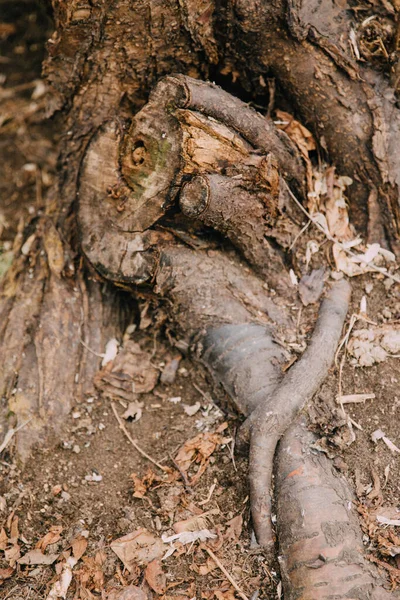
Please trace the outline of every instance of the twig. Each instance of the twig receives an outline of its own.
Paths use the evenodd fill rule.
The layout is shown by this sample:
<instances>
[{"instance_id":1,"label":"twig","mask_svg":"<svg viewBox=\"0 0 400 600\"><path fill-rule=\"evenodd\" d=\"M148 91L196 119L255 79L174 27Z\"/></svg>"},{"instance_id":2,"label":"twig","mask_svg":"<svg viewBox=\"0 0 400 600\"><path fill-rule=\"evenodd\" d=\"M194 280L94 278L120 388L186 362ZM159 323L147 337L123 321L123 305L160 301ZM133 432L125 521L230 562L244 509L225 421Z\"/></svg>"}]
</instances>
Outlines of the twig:
<instances>
[{"instance_id":1,"label":"twig","mask_svg":"<svg viewBox=\"0 0 400 600\"><path fill-rule=\"evenodd\" d=\"M12 428L8 430L2 443L0 446L0 454L7 446L15 434L29 423L32 419L32 417L26 421L16 428Z\"/></svg>"},{"instance_id":2,"label":"twig","mask_svg":"<svg viewBox=\"0 0 400 600\"><path fill-rule=\"evenodd\" d=\"M171 453L170 455L170 459L173 464L181 476L182 479L186 490L188 492L193 495L193 489L190 484L189 480L186 474L181 468L177 462L176 462L173 457Z\"/></svg>"},{"instance_id":3,"label":"twig","mask_svg":"<svg viewBox=\"0 0 400 600\"><path fill-rule=\"evenodd\" d=\"M206 546L203 547L212 559L217 565L218 567L227 578L232 585L235 589L240 597L244 600L249 600L247 596L243 593L236 582L223 565L214 553Z\"/></svg>"},{"instance_id":4,"label":"twig","mask_svg":"<svg viewBox=\"0 0 400 600\"><path fill-rule=\"evenodd\" d=\"M79 340L83 347L93 354L94 355L100 358L104 358L104 353L99 353L95 351L91 348L81 339Z\"/></svg>"},{"instance_id":5,"label":"twig","mask_svg":"<svg viewBox=\"0 0 400 600\"><path fill-rule=\"evenodd\" d=\"M310 220L325 236L328 240L336 244L347 254L353 257L358 256L348 248L342 243L337 240L319 223L317 219L310 214L304 207L296 197L284 179L283 178L283 183L284 183L291 197L296 204L300 209ZM368 262L368 268L372 271L378 272L382 274L397 283L400 283L400 278L393 275L388 272L387 269L379 267Z\"/></svg>"},{"instance_id":6,"label":"twig","mask_svg":"<svg viewBox=\"0 0 400 600\"><path fill-rule=\"evenodd\" d=\"M117 411L117 410L113 401L111 404L112 409L121 429L127 438L130 442L141 455L164 472L168 472L168 468L163 466L146 453L137 443L130 435L122 421L120 416Z\"/></svg>"}]
</instances>

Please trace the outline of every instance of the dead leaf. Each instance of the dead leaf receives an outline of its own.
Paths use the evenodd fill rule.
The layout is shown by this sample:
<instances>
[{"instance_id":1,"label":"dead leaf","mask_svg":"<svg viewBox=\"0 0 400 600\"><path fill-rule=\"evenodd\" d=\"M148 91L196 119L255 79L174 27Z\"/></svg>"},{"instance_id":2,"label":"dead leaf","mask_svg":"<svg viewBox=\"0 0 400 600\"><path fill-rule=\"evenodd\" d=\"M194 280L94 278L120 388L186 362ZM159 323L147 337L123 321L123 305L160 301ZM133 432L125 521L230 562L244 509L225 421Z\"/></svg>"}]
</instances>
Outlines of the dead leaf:
<instances>
[{"instance_id":1,"label":"dead leaf","mask_svg":"<svg viewBox=\"0 0 400 600\"><path fill-rule=\"evenodd\" d=\"M11 577L14 572L14 568L10 567L5 568L1 569L0 570L0 585L7 579Z\"/></svg>"},{"instance_id":2,"label":"dead leaf","mask_svg":"<svg viewBox=\"0 0 400 600\"><path fill-rule=\"evenodd\" d=\"M197 471L190 481L191 486L197 483L201 476L205 471L208 465L209 459L218 446L224 443L227 443L228 439L223 437L221 433L228 425L224 423L213 433L201 433L195 437L187 441L178 452L175 461L182 471L187 473L193 462L200 465Z\"/></svg>"},{"instance_id":3,"label":"dead leaf","mask_svg":"<svg viewBox=\"0 0 400 600\"><path fill-rule=\"evenodd\" d=\"M137 421L141 418L142 414L142 409L144 405L144 403L142 402L138 402L134 401L136 402L129 402L128 408L126 410L122 415L122 417L126 420L130 420Z\"/></svg>"},{"instance_id":4,"label":"dead leaf","mask_svg":"<svg viewBox=\"0 0 400 600\"><path fill-rule=\"evenodd\" d=\"M186 545L198 541L203 542L209 539L215 539L219 536L207 529L196 531L184 531L171 536L162 535L162 539L164 543L178 542L183 545Z\"/></svg>"},{"instance_id":5,"label":"dead leaf","mask_svg":"<svg viewBox=\"0 0 400 600\"><path fill-rule=\"evenodd\" d=\"M40 550L44 553L48 545L53 544L57 542L61 539L61 533L64 527L60 526L52 526L49 531L45 536L38 541L35 547L36 549Z\"/></svg>"},{"instance_id":6,"label":"dead leaf","mask_svg":"<svg viewBox=\"0 0 400 600\"><path fill-rule=\"evenodd\" d=\"M50 565L54 563L57 559L59 557L59 553L49 554L44 554L41 550L37 549L33 549L25 554L17 560L17 563L21 565Z\"/></svg>"},{"instance_id":7,"label":"dead leaf","mask_svg":"<svg viewBox=\"0 0 400 600\"><path fill-rule=\"evenodd\" d=\"M163 541L143 528L140 528L135 531L113 541L110 546L115 553L120 559L128 570L132 571L136 564L144 565L158 558L162 557L166 549Z\"/></svg>"},{"instance_id":8,"label":"dead leaf","mask_svg":"<svg viewBox=\"0 0 400 600\"><path fill-rule=\"evenodd\" d=\"M10 535L10 539L11 541L15 540L15 542L18 540L19 536L19 531L18 524L19 520L18 516L14 516L14 512L13 514L12 512L8 519L7 524L8 529L9 527Z\"/></svg>"},{"instance_id":9,"label":"dead leaf","mask_svg":"<svg viewBox=\"0 0 400 600\"><path fill-rule=\"evenodd\" d=\"M151 468L149 468L145 476L141 480L136 473L132 473L131 476L134 486L134 491L133 496L136 498L143 498L151 487L154 482L158 483L163 480L157 476Z\"/></svg>"},{"instance_id":10,"label":"dead leaf","mask_svg":"<svg viewBox=\"0 0 400 600\"><path fill-rule=\"evenodd\" d=\"M150 587L159 595L163 594L166 590L166 576L161 566L161 562L158 560L154 560L146 566L145 574L145 578Z\"/></svg>"},{"instance_id":11,"label":"dead leaf","mask_svg":"<svg viewBox=\"0 0 400 600\"><path fill-rule=\"evenodd\" d=\"M173 526L174 531L177 533L181 533L185 531L192 531L190 532L206 529L208 524L205 516L198 515L182 521L176 522Z\"/></svg>"},{"instance_id":12,"label":"dead leaf","mask_svg":"<svg viewBox=\"0 0 400 600\"><path fill-rule=\"evenodd\" d=\"M109 362L96 374L94 382L97 388L110 397L120 397L129 401L133 400L134 395L152 391L158 381L159 373L157 369L151 364L151 354L141 349L140 345L128 339L113 360Z\"/></svg>"},{"instance_id":13,"label":"dead leaf","mask_svg":"<svg viewBox=\"0 0 400 600\"><path fill-rule=\"evenodd\" d=\"M120 589L115 588L110 590L106 596L106 600L147 600L147 596L145 592L140 588L133 585L128 585L130 586Z\"/></svg>"},{"instance_id":14,"label":"dead leaf","mask_svg":"<svg viewBox=\"0 0 400 600\"><path fill-rule=\"evenodd\" d=\"M209 574L211 572L217 568L217 566L215 562L209 557L208 557L206 561L206 563L199 565L193 564L190 566L191 570L192 570L200 575L204 576Z\"/></svg>"},{"instance_id":15,"label":"dead leaf","mask_svg":"<svg viewBox=\"0 0 400 600\"><path fill-rule=\"evenodd\" d=\"M312 186L312 166L309 156L309 152L316 150L317 146L314 138L311 132L291 115L284 111L276 110L276 116L279 121L276 126L285 132L295 144L298 148L305 162L306 166L308 188L311 192Z\"/></svg>"},{"instance_id":16,"label":"dead leaf","mask_svg":"<svg viewBox=\"0 0 400 600\"><path fill-rule=\"evenodd\" d=\"M77 561L81 558L86 551L88 543L88 542L87 538L81 535L80 535L72 541L71 545L72 549L72 553L74 557Z\"/></svg>"},{"instance_id":17,"label":"dead leaf","mask_svg":"<svg viewBox=\"0 0 400 600\"><path fill-rule=\"evenodd\" d=\"M118 353L119 347L119 341L115 338L111 338L111 339L107 341L102 361L101 366L104 367L115 359Z\"/></svg>"},{"instance_id":18,"label":"dead leaf","mask_svg":"<svg viewBox=\"0 0 400 600\"><path fill-rule=\"evenodd\" d=\"M59 580L54 583L46 599L47 600L56 600L59 598L66 598L69 586L72 580L72 571L77 562L75 558L70 555L63 564Z\"/></svg>"},{"instance_id":19,"label":"dead leaf","mask_svg":"<svg viewBox=\"0 0 400 600\"><path fill-rule=\"evenodd\" d=\"M176 373L179 367L180 362L182 357L179 355L166 363L161 374L160 379L161 383L168 385L172 384L175 381Z\"/></svg>"},{"instance_id":20,"label":"dead leaf","mask_svg":"<svg viewBox=\"0 0 400 600\"><path fill-rule=\"evenodd\" d=\"M184 404L182 405L185 413L189 416L193 416L198 412L201 407L201 406L200 402L197 402L193 405L188 405Z\"/></svg>"},{"instance_id":21,"label":"dead leaf","mask_svg":"<svg viewBox=\"0 0 400 600\"><path fill-rule=\"evenodd\" d=\"M218 590L214 590L214 594L217 600L236 600L236 597L233 589L230 588L226 591Z\"/></svg>"},{"instance_id":22,"label":"dead leaf","mask_svg":"<svg viewBox=\"0 0 400 600\"><path fill-rule=\"evenodd\" d=\"M224 535L224 539L228 541L235 541L239 539L242 533L243 521L242 515L238 515L227 522L227 528Z\"/></svg>"},{"instance_id":23,"label":"dead leaf","mask_svg":"<svg viewBox=\"0 0 400 600\"><path fill-rule=\"evenodd\" d=\"M91 591L100 592L104 589L104 575L103 568L106 558L104 551L98 551L94 557L83 556L80 564L80 568L74 570L74 577L79 587L82 600L87 597L92 598Z\"/></svg>"},{"instance_id":24,"label":"dead leaf","mask_svg":"<svg viewBox=\"0 0 400 600\"><path fill-rule=\"evenodd\" d=\"M4 557L5 559L9 564L9 566L13 567L21 556L20 547L19 545L15 543L12 547L5 549L4 553Z\"/></svg>"},{"instance_id":25,"label":"dead leaf","mask_svg":"<svg viewBox=\"0 0 400 600\"><path fill-rule=\"evenodd\" d=\"M336 175L334 167L329 167L325 170L326 186L326 194L323 198L326 218L329 231L332 236L341 241L350 240L354 238L354 232L351 230L346 200L344 193L347 187L354 182L349 177Z\"/></svg>"},{"instance_id":26,"label":"dead leaf","mask_svg":"<svg viewBox=\"0 0 400 600\"><path fill-rule=\"evenodd\" d=\"M0 551L4 551L6 548L9 542L8 537L4 528L2 528L0 532Z\"/></svg>"},{"instance_id":27,"label":"dead leaf","mask_svg":"<svg viewBox=\"0 0 400 600\"><path fill-rule=\"evenodd\" d=\"M313 270L310 274L304 275L300 280L298 289L301 300L304 306L308 306L310 304L316 303L319 299L322 294L324 287L324 283L325 269L323 268Z\"/></svg>"}]
</instances>

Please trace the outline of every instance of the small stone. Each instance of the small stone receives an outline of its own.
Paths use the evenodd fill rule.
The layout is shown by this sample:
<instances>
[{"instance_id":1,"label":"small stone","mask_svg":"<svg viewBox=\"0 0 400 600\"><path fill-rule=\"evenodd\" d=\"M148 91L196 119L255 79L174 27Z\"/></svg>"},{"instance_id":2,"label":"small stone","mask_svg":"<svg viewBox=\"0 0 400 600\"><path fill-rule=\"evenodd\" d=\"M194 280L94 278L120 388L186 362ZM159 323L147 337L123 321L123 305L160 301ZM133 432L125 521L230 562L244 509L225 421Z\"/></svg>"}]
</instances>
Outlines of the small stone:
<instances>
[{"instance_id":1,"label":"small stone","mask_svg":"<svg viewBox=\"0 0 400 600\"><path fill-rule=\"evenodd\" d=\"M72 449L73 452L77 454L79 454L81 450L80 449L79 445L75 444Z\"/></svg>"}]
</instances>

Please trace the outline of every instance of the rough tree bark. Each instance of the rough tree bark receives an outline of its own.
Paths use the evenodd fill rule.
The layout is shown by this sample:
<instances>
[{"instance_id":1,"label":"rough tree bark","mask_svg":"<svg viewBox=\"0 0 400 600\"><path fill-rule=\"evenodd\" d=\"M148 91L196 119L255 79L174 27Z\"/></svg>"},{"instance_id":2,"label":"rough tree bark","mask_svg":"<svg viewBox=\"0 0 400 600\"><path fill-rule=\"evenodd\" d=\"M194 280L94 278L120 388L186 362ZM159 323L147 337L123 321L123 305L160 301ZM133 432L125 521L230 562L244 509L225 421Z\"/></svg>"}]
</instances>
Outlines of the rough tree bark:
<instances>
[{"instance_id":1,"label":"rough tree bark","mask_svg":"<svg viewBox=\"0 0 400 600\"><path fill-rule=\"evenodd\" d=\"M251 323L291 328L284 303L293 301L285 280L285 244L274 239L272 224L292 210L293 237L300 220L285 196L283 181L306 203L306 176L303 161L288 137L248 107L212 86L196 83L195 79L237 80L248 97L266 95L266 78L275 76L284 95L318 139L322 150L341 173L353 178L350 207L352 220L359 232L399 253L400 213L400 155L393 150L400 131L400 112L384 76L356 62L351 53L352 13L350 3L249 0L120 0L91 2L52 0L56 30L49 41L44 73L51 90L48 114L62 113L64 132L60 144L58 182L46 200L45 215L28 227L21 245L30 240L2 282L0 302L0 393L2 398L0 423L30 421L15 438L20 457L26 458L34 444L58 432L74 400L90 391L99 360L88 348L102 353L106 340L119 334L132 319L135 308L132 291L167 297L171 323L188 343L211 324ZM204 227L213 228L234 244L227 249L199 244L194 235ZM267 287L281 291L281 301L270 300ZM210 295L209 279L219 291L218 299ZM171 74L156 88L149 100L149 93L161 77Z\"/></svg>"}]
</instances>

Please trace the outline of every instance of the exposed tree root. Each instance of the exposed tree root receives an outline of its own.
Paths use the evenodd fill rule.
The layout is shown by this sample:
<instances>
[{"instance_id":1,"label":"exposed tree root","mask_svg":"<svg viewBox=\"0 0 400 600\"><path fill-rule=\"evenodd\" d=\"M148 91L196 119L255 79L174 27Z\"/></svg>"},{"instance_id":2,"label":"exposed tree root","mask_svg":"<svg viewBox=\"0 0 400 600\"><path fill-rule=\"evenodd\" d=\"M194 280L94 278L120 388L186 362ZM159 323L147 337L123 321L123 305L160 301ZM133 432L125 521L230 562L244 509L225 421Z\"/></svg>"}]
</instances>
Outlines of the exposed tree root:
<instances>
[{"instance_id":1,"label":"exposed tree root","mask_svg":"<svg viewBox=\"0 0 400 600\"><path fill-rule=\"evenodd\" d=\"M385 600L399 596L388 592L383 588L384 582L377 570L366 558L363 546L361 529L354 506L355 499L345 478L336 471L328 458L322 453L314 451L311 446L316 437L307 430L305 419L300 417L286 432L279 444L277 454L276 473L277 527L278 532L281 573L286 600L326 600L330 599Z\"/></svg>"},{"instance_id":2,"label":"exposed tree root","mask_svg":"<svg viewBox=\"0 0 400 600\"><path fill-rule=\"evenodd\" d=\"M254 341L248 346L244 343L237 350L229 339L232 334L227 330L226 352L220 331L216 334L208 333L208 339L218 339L217 352L214 344L206 355L210 367L216 369L220 378L239 406L248 410L258 404L244 424L244 429L250 432L250 482L252 517L257 539L261 546L272 546L274 539L271 523L271 500L270 491L275 448L280 438L307 401L311 399L325 378L332 363L347 312L351 287L345 280L334 284L327 298L323 301L317 323L309 345L302 357L287 374L280 385L270 391L271 380L268 366L264 374L260 368L265 353L271 353L271 349L262 338ZM253 346L259 351L257 366L253 366L254 360L252 353ZM239 369L238 378L234 379L235 367ZM240 383L242 373L246 375Z\"/></svg>"},{"instance_id":3,"label":"exposed tree root","mask_svg":"<svg viewBox=\"0 0 400 600\"><path fill-rule=\"evenodd\" d=\"M322 304L316 326L309 345L301 358L286 375L281 385L253 411L247 422L251 432L250 445L250 465L249 470L252 516L257 539L260 545L268 547L274 540L271 524L271 499L270 492L274 454L277 442L298 413L317 391L324 380L332 363L347 312L351 289L347 281L343 280L334 284L329 294Z\"/></svg>"}]
</instances>

